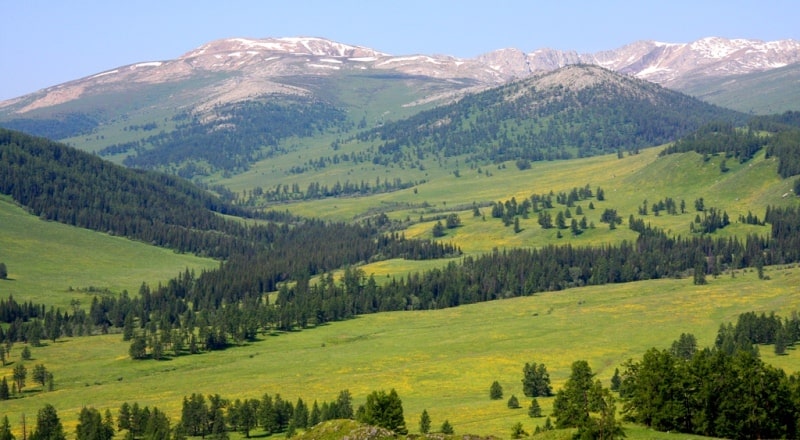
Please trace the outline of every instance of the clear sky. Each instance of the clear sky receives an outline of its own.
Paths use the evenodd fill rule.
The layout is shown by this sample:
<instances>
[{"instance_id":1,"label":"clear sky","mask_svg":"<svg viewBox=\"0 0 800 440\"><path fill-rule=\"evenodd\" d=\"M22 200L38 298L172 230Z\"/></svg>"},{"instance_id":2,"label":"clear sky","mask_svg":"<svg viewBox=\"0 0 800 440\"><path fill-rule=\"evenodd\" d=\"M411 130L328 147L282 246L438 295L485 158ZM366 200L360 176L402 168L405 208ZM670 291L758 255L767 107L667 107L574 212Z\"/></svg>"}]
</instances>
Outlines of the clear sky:
<instances>
[{"instance_id":1,"label":"clear sky","mask_svg":"<svg viewBox=\"0 0 800 440\"><path fill-rule=\"evenodd\" d=\"M422 53L473 57L499 48L514 47L527 52L544 47L587 53L616 48L638 40L654 40L684 44L708 36L765 40L800 39L800 0L673 0L665 1L591 0L501 0L483 1L461 0L313 0L240 0L144 0L128 1L106 0L0 0L0 101L124 65L144 61L173 59L211 40L232 37L271 37L314 36L372 48L395 55Z\"/></svg>"}]
</instances>

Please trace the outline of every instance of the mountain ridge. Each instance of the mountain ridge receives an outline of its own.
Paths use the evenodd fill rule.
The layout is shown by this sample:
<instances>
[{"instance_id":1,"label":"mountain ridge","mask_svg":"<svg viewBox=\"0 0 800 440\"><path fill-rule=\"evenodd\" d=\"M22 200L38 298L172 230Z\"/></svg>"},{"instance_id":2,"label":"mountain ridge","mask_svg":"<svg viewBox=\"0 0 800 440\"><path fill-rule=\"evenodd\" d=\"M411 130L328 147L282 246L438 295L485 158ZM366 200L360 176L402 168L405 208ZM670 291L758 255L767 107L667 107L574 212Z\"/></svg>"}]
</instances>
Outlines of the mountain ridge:
<instances>
[{"instance_id":1,"label":"mountain ridge","mask_svg":"<svg viewBox=\"0 0 800 440\"><path fill-rule=\"evenodd\" d=\"M346 44L318 37L286 37L282 38L231 38L212 41L189 51L173 60L145 61L115 68L19 97L0 102L0 111L21 114L64 103L104 90L124 87L131 84L151 84L185 80L199 74L224 73L234 76L219 82L205 100L206 104L232 102L261 94L279 93L290 94L306 94L307 90L282 83L280 78L297 75L329 75L343 71L394 72L400 74L430 77L470 85L494 86L572 64L593 64L679 90L698 78L721 77L768 70L800 62L800 42L791 39L770 41L708 37L689 43L670 43L642 40L614 49L585 54L574 51L542 48L527 52L514 48L499 49L471 58L460 58L447 55L411 54L396 56L362 46Z\"/></svg>"}]
</instances>

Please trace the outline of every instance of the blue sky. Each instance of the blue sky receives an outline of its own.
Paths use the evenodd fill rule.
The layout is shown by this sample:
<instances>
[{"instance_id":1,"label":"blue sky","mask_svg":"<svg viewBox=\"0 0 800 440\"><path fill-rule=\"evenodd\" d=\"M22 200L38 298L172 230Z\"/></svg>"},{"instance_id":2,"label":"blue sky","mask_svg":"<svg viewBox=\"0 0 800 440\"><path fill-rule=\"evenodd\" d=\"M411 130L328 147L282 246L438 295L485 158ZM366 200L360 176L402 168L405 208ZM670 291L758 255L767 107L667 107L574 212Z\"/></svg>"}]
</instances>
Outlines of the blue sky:
<instances>
[{"instance_id":1,"label":"blue sky","mask_svg":"<svg viewBox=\"0 0 800 440\"><path fill-rule=\"evenodd\" d=\"M3 0L0 14L0 101L130 63L175 58L206 42L227 37L262 37L315 36L372 48L395 55L422 53L471 57L500 48L514 47L527 52L544 47L585 52L613 49L638 40L655 40L678 43L689 42L708 36L767 40L800 39L800 0L744 1L739 0L603 1L550 0L494 1L447 0L361 1L308 1L296 0L264 1L144 0L140 1L88 0L55 1L49 0Z\"/></svg>"}]
</instances>

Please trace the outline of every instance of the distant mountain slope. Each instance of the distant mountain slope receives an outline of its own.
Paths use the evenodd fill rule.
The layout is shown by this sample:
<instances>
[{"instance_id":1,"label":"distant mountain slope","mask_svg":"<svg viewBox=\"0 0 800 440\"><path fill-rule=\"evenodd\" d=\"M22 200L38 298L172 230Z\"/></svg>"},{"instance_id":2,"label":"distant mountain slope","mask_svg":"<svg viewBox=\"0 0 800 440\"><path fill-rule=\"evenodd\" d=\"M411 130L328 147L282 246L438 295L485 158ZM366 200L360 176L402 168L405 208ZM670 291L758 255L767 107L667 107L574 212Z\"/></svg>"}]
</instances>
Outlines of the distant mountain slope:
<instances>
[{"instance_id":1,"label":"distant mountain slope","mask_svg":"<svg viewBox=\"0 0 800 440\"><path fill-rule=\"evenodd\" d=\"M781 113L792 110L796 111L800 110L800 62L786 66L769 70L722 77L699 77L687 80L681 87L681 91L704 101L750 114L758 114L763 115Z\"/></svg>"},{"instance_id":2,"label":"distant mountain slope","mask_svg":"<svg viewBox=\"0 0 800 440\"><path fill-rule=\"evenodd\" d=\"M467 161L547 160L589 156L623 150L630 151L671 141L712 120L744 121L744 115L710 105L651 83L621 75L596 66L575 65L468 96L455 103L420 113L408 119L394 122L360 135L361 140L379 142L378 152L385 163L396 163L404 159L412 160L423 155L452 156L467 155ZM413 150L410 156L405 150Z\"/></svg>"}]
</instances>

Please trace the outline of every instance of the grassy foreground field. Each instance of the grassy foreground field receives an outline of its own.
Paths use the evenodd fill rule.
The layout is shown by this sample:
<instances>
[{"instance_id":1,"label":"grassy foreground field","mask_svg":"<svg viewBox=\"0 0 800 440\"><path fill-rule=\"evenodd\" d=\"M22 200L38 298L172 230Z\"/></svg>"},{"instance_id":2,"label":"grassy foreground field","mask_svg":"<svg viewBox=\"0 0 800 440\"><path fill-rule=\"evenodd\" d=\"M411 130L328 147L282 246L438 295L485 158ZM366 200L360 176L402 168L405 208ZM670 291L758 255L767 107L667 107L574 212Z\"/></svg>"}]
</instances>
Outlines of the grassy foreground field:
<instances>
[{"instance_id":1,"label":"grassy foreground field","mask_svg":"<svg viewBox=\"0 0 800 440\"><path fill-rule=\"evenodd\" d=\"M130 360L127 355L128 345L117 335L65 339L34 350L29 366L42 363L55 375L56 390L38 393L39 387L29 381L27 397L4 402L1 410L18 430L22 413L31 421L46 402L55 405L71 436L83 405L116 411L125 400L165 410L175 423L179 418L182 398L192 393L218 393L227 398L256 398L267 393L295 401L299 396L306 402L334 400L340 390L349 389L357 406L373 390L396 388L403 401L407 425L415 433L421 411L427 409L436 428L447 418L458 433L491 434L507 438L512 425L519 421L529 432L545 420L528 418L525 410L530 401L521 394L522 366L527 362L546 363L555 391L564 384L573 361L585 358L606 385L615 368L629 358L638 358L650 347L667 348L683 331L695 334L701 347L711 345L720 323L732 322L743 311L774 311L783 316L800 307L796 286L800 283L800 269L793 267L769 267L766 273L770 280L759 280L753 271L711 278L706 286L693 286L690 279L664 280L577 289L435 311L402 312L371 315L300 332L263 336L259 342L218 352L182 357L163 362ZM792 372L800 369L800 353L775 357L770 346L760 348L765 360ZM488 398L489 385L496 379L504 386L504 400L492 401ZM652 438L655 434L639 427L629 431L629 438ZM509 410L505 400L513 394L519 398L524 409ZM539 399L546 415L552 408L552 399ZM20 344L13 347L11 360L19 361ZM10 376L12 364L0 370L0 375Z\"/></svg>"}]
</instances>

